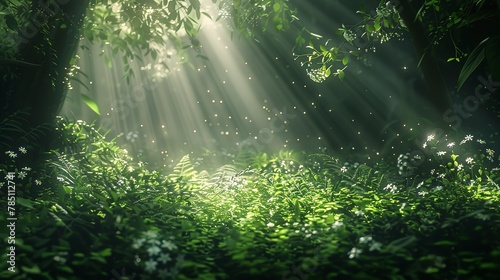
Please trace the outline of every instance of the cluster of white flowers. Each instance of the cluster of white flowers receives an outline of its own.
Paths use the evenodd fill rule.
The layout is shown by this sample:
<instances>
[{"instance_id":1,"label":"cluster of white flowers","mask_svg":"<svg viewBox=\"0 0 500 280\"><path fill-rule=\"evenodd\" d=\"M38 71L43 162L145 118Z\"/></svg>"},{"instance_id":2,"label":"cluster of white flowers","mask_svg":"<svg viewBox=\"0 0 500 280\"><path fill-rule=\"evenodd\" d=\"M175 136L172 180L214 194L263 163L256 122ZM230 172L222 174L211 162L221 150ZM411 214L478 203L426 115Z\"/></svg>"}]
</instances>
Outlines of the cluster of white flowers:
<instances>
[{"instance_id":1,"label":"cluster of white flowers","mask_svg":"<svg viewBox=\"0 0 500 280\"><path fill-rule=\"evenodd\" d=\"M350 259L352 259L357 257L364 251L361 249L359 249L355 247L353 247L348 253Z\"/></svg>"},{"instance_id":2,"label":"cluster of white flowers","mask_svg":"<svg viewBox=\"0 0 500 280\"><path fill-rule=\"evenodd\" d=\"M21 180L23 180L28 177L30 171L32 171L32 168L26 166L21 168L21 170L15 170L15 172L10 173L5 176L5 180L8 181L13 181L16 177ZM16 159L17 158L19 154L13 151L9 150L4 153L7 155L12 159ZM23 155L27 154L28 152L27 148L20 146L18 149L19 153ZM34 182L36 186L42 185L42 181L38 179L35 179ZM0 186L4 186L5 182L0 182ZM17 172L17 177L16 175Z\"/></svg>"},{"instance_id":3,"label":"cluster of white flowers","mask_svg":"<svg viewBox=\"0 0 500 280\"><path fill-rule=\"evenodd\" d=\"M152 274L157 273L158 279L169 279L175 276L175 271L182 263L184 261L182 256L177 256L175 264L172 263L172 254L177 254L178 247L173 242L174 237L170 237L163 240L157 231L148 230L142 234L141 238L135 239L131 247L136 250L142 250L150 258L144 262L144 270L148 273ZM136 255L136 263L140 263L140 259L139 255Z\"/></svg>"},{"instance_id":4,"label":"cluster of white flowers","mask_svg":"<svg viewBox=\"0 0 500 280\"><path fill-rule=\"evenodd\" d=\"M460 145L462 145L468 142L473 140L473 135L466 135L464 139L460 142Z\"/></svg>"},{"instance_id":5,"label":"cluster of white flowers","mask_svg":"<svg viewBox=\"0 0 500 280\"><path fill-rule=\"evenodd\" d=\"M359 244L366 245L364 244L369 245L369 251L373 251L376 250L380 251L382 248L382 243L375 241L371 235L367 235L359 238ZM347 253L350 259L352 259L358 257L363 251L364 250L356 247L354 247Z\"/></svg>"},{"instance_id":6,"label":"cluster of white flowers","mask_svg":"<svg viewBox=\"0 0 500 280\"><path fill-rule=\"evenodd\" d=\"M333 230L338 230L340 228L344 225L342 221L336 221L331 225L333 226L331 226Z\"/></svg>"},{"instance_id":7,"label":"cluster of white flowers","mask_svg":"<svg viewBox=\"0 0 500 280\"><path fill-rule=\"evenodd\" d=\"M398 190L397 186L392 183L388 184L385 188L384 186L384 190L389 190L392 194L393 192L393 194L398 192Z\"/></svg>"}]
</instances>

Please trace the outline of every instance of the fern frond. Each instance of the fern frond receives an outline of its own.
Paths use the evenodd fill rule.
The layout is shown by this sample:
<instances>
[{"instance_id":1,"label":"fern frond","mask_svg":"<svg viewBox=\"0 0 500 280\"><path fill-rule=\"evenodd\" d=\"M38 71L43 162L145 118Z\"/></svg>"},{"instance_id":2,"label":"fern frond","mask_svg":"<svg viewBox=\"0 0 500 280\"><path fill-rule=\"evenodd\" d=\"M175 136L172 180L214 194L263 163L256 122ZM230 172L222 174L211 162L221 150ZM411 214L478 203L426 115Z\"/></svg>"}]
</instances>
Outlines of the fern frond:
<instances>
[{"instance_id":1,"label":"fern frond","mask_svg":"<svg viewBox=\"0 0 500 280\"><path fill-rule=\"evenodd\" d=\"M182 178L183 180L187 179L188 180L192 179L196 176L197 172L194 168L193 164L191 163L189 155L184 155L181 159L176 165L173 169L172 173L168 176L173 180Z\"/></svg>"}]
</instances>

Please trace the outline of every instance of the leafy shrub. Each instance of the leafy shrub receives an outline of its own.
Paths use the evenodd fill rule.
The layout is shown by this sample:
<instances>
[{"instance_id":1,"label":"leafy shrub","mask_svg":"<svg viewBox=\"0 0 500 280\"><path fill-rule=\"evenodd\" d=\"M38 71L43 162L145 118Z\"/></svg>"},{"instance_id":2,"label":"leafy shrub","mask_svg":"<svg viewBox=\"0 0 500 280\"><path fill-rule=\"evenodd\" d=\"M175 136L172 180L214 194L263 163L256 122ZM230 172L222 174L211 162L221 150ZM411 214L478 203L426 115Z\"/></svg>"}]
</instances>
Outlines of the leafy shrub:
<instances>
[{"instance_id":1,"label":"leafy shrub","mask_svg":"<svg viewBox=\"0 0 500 280\"><path fill-rule=\"evenodd\" d=\"M282 151L271 155L242 150L237 153L225 154L224 164L218 167L202 163L218 162L207 154L203 156L185 155L167 176L146 169L144 163L135 161L91 126L83 122L69 122L60 118L58 125L60 133L58 147L47 156L45 164L32 169L19 169L15 161L26 151L23 147L5 153L12 161L1 166L8 181L14 181L20 192L16 194L16 274L7 270L8 263L1 263L1 276L16 279L78 279L84 278L147 279L433 279L445 278L494 279L500 271L499 212L500 182L494 150L480 146L478 152L445 143L448 149L444 154L438 142L431 139L425 142L433 151L431 170L406 178L387 162L372 167L358 163L348 164L330 155ZM8 223L4 216L0 216L0 222ZM2 240L10 238L2 233Z\"/></svg>"}]
</instances>

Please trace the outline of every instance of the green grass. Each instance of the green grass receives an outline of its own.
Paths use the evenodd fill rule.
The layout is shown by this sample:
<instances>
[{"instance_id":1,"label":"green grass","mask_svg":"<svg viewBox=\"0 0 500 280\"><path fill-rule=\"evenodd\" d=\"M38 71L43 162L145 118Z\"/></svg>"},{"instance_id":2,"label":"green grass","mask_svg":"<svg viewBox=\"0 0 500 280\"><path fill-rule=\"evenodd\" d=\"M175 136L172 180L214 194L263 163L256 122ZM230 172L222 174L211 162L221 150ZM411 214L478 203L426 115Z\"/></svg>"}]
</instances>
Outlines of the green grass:
<instances>
[{"instance_id":1,"label":"green grass","mask_svg":"<svg viewBox=\"0 0 500 280\"><path fill-rule=\"evenodd\" d=\"M205 162L218 162L218 158L207 156L203 158L187 155L167 174L149 170L86 123L60 120L58 125L60 132L59 149L45 156L45 162L30 169L19 165L25 155L19 151L6 151L7 155L16 154L12 161L0 167L4 172L15 171L16 195L16 273L7 271L9 264L2 260L0 276L12 279L179 279L494 279L500 271L500 196L498 160L486 144L470 139L454 146L431 137L426 142L426 164L413 167L401 161L399 165L390 162L369 166L362 164L347 164L342 160L326 154L307 154L291 151L281 151L273 155L241 150L223 159L227 164L218 167ZM2 186L1 203L7 207L6 188ZM405 177L397 173L402 167L413 175ZM2 230L0 237L8 242L8 233ZM0 224L8 224L5 215L0 215ZM1 249L4 256L11 250L6 245Z\"/></svg>"}]
</instances>

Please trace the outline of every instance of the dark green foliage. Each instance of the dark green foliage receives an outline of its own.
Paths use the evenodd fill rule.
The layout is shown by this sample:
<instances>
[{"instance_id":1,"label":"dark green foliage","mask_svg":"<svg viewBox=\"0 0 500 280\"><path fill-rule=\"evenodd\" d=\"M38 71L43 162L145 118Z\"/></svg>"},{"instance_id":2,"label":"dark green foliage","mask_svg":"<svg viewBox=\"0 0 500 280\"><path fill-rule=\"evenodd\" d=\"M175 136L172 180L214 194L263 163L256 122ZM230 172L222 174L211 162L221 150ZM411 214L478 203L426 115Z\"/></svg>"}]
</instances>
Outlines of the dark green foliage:
<instances>
[{"instance_id":1,"label":"dark green foliage","mask_svg":"<svg viewBox=\"0 0 500 280\"><path fill-rule=\"evenodd\" d=\"M31 169L14 170L16 186L25 191L17 193L16 204L18 219L16 230L16 273L8 272L5 261L0 265L2 277L13 279L112 279L124 274L141 279L291 279L295 278L320 279L494 279L500 271L499 212L500 178L497 167L487 168L488 163L498 163L492 150L478 149L470 162L467 152L473 151L470 140L433 159L439 164L434 171L406 180L395 180L394 171L386 165L371 167L359 163L345 164L340 159L324 154L308 155L290 151L282 151L274 155L260 154L241 150L238 157L226 152L229 162L217 168L199 163L212 161L209 157L184 156L167 176L146 169L143 163L135 161L92 126L80 121L72 122L60 119L57 126L59 131L58 144L61 148L50 153L45 164ZM426 141L432 151L444 149L436 139ZM15 165L3 164L0 169L11 172ZM8 223L2 214L0 223ZM2 241L8 237L2 232Z\"/></svg>"}]
</instances>

